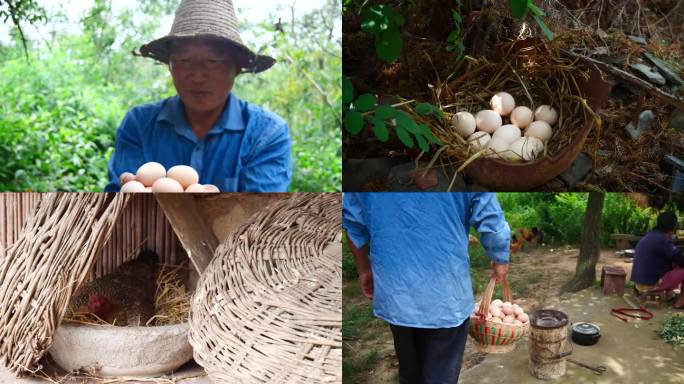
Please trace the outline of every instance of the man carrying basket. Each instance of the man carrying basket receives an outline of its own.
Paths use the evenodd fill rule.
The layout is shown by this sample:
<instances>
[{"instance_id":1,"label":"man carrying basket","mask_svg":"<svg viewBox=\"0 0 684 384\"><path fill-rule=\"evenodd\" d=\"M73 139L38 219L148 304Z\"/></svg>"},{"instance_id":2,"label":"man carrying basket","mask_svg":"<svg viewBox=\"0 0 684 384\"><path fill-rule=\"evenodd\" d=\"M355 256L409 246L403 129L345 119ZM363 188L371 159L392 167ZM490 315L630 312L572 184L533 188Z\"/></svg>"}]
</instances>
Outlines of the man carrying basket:
<instances>
[{"instance_id":1,"label":"man carrying basket","mask_svg":"<svg viewBox=\"0 0 684 384\"><path fill-rule=\"evenodd\" d=\"M458 381L468 330L469 317L475 308L469 268L468 247L468 232L472 225L481 235L481 242L492 262L493 276L501 282L508 271L510 230L502 211L493 193L345 193L343 197L343 224L356 265L363 294L373 300L374 315L390 323L399 365L400 384L452 384Z\"/></svg>"}]
</instances>

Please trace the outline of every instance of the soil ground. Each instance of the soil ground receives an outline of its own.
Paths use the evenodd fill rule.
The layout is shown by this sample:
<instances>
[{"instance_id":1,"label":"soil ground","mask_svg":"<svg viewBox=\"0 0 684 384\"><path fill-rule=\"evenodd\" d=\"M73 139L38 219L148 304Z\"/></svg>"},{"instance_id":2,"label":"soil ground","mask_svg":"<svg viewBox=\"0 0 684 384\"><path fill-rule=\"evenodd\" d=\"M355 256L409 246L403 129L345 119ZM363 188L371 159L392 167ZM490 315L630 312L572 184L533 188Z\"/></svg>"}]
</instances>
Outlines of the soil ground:
<instances>
[{"instance_id":1,"label":"soil ground","mask_svg":"<svg viewBox=\"0 0 684 384\"><path fill-rule=\"evenodd\" d=\"M655 318L647 322L643 321L627 324L610 316L610 308L630 306L623 298L615 296L603 297L597 286L572 294L560 294L560 287L571 278L574 273L579 252L577 248L540 247L536 249L527 250L513 255L508 277L514 292L514 300L529 312L541 308L552 308L567 312L571 321L590 321L598 324L602 329L603 337L597 345L590 347L577 347L573 357L579 361L605 365L609 370L601 377L588 370L568 363L566 376L560 382L594 383L643 382L655 383L684 382L684 351L677 351L663 341L656 333L660 328L663 318L671 314L673 310L653 310ZM357 383L382 384L398 382L398 369L391 334L387 325L378 319L368 319L360 334L346 340L345 360L352 359L356 362L345 374L345 383ZM528 351L526 342L521 342L516 351L502 355L479 353L469 337L462 369L462 383L541 382L530 375L528 369ZM357 280L345 282L344 293L345 318L363 311L370 317L370 302L361 296ZM598 276L603 265L621 266L626 270L628 282L631 270L630 259L615 256L615 249L603 249L597 267ZM654 360L647 367L643 366L645 358ZM627 300L635 302L628 293Z\"/></svg>"}]
</instances>

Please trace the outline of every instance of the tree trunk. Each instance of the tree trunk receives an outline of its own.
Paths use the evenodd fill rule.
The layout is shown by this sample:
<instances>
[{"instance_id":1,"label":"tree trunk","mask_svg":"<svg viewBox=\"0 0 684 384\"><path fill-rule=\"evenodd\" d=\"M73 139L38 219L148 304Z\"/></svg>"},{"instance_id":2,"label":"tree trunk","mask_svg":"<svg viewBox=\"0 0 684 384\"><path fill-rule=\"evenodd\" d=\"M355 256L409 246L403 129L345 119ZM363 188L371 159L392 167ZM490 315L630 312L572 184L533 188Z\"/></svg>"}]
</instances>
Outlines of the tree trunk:
<instances>
[{"instance_id":1,"label":"tree trunk","mask_svg":"<svg viewBox=\"0 0 684 384\"><path fill-rule=\"evenodd\" d=\"M596 266L599 256L599 245L600 223L601 215L605 194L600 192L590 192L584 217L581 238L580 252L577 263L575 275L572 280L566 283L561 290L573 292L581 290L592 286L596 280Z\"/></svg>"}]
</instances>

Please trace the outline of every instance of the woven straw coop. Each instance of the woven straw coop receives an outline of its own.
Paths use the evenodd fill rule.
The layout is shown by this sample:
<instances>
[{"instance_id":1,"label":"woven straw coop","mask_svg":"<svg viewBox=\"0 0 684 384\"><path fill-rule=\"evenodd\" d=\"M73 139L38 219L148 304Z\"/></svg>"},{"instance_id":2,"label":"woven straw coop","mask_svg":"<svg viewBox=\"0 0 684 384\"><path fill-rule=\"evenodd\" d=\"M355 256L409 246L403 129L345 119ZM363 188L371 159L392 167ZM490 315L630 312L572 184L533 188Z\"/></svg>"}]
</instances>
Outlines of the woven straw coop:
<instances>
[{"instance_id":1,"label":"woven straw coop","mask_svg":"<svg viewBox=\"0 0 684 384\"><path fill-rule=\"evenodd\" d=\"M41 371L43 361L66 311L70 297L82 285L92 279L109 273L144 249L154 250L165 264L188 265L190 285L195 288L189 320L189 338L195 360L215 383L304 383L341 382L341 210L339 194L276 194L156 195L146 194L0 193L0 361L7 370L18 377L32 376Z\"/></svg>"}]
</instances>

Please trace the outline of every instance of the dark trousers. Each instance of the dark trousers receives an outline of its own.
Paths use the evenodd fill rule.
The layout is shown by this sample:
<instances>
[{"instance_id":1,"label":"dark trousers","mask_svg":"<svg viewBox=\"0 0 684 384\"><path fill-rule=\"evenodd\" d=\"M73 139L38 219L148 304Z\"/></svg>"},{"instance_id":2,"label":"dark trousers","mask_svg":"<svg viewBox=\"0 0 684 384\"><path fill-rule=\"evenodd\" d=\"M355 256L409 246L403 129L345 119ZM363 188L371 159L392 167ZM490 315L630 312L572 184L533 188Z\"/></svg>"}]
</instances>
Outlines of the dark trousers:
<instances>
[{"instance_id":1,"label":"dark trousers","mask_svg":"<svg viewBox=\"0 0 684 384\"><path fill-rule=\"evenodd\" d=\"M401 384L454 384L458 382L468 331L468 319L461 325L454 328L428 329L390 325L393 334L395 350L399 361L399 376Z\"/></svg>"}]
</instances>

